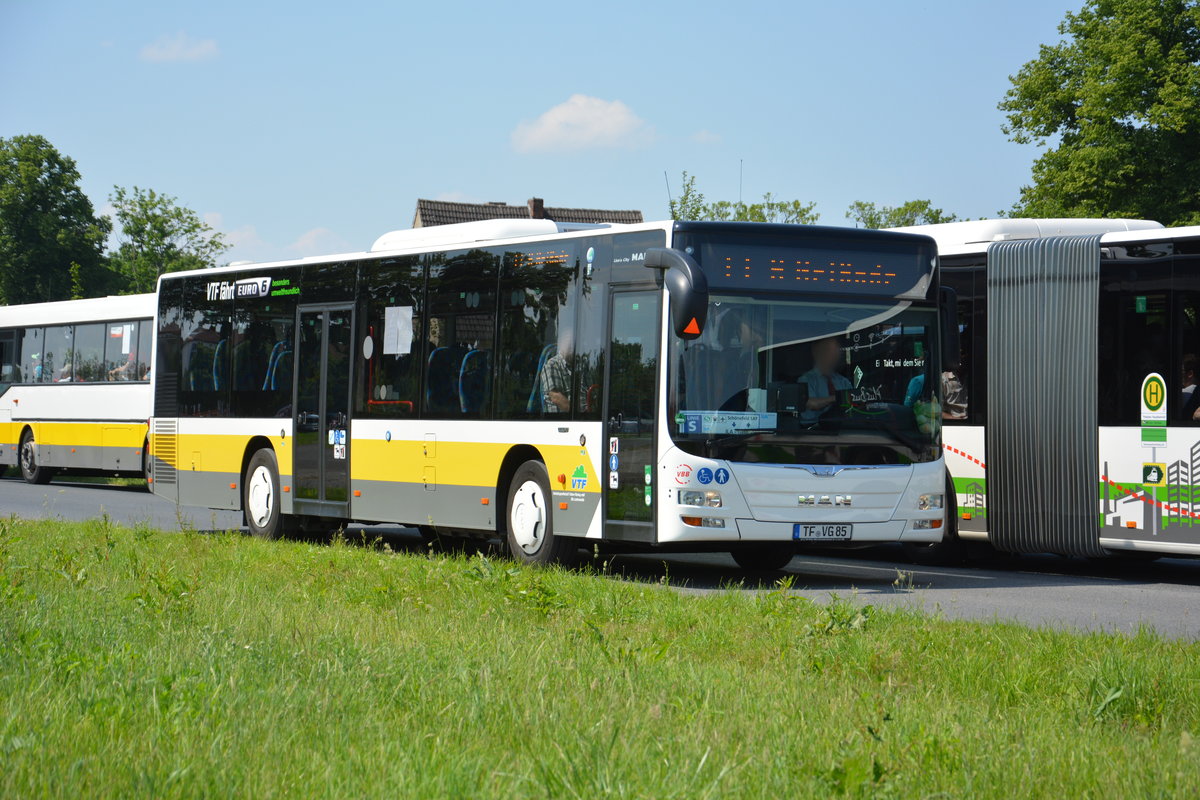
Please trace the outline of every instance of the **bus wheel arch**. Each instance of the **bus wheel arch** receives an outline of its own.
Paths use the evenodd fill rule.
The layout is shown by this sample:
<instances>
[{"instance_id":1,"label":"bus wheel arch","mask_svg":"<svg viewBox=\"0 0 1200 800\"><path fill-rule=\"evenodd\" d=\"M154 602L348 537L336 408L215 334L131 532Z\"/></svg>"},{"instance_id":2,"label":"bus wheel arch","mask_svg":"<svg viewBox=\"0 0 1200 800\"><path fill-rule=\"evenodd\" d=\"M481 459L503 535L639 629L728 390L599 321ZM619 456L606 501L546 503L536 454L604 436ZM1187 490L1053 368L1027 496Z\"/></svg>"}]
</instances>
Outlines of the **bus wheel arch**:
<instances>
[{"instance_id":1,"label":"bus wheel arch","mask_svg":"<svg viewBox=\"0 0 1200 800\"><path fill-rule=\"evenodd\" d=\"M578 555L578 542L574 538L555 535L554 528L553 496L548 472L545 463L539 458L526 461L516 468L508 484L504 514L505 540L510 556L521 563L535 565L570 564Z\"/></svg>"},{"instance_id":2,"label":"bus wheel arch","mask_svg":"<svg viewBox=\"0 0 1200 800\"><path fill-rule=\"evenodd\" d=\"M243 458L242 479L242 504L248 530L254 536L269 539L279 538L284 528L281 504L280 479L277 456L270 442L257 437L247 446L247 455Z\"/></svg>"},{"instance_id":3,"label":"bus wheel arch","mask_svg":"<svg viewBox=\"0 0 1200 800\"><path fill-rule=\"evenodd\" d=\"M530 461L541 461L544 465L544 460L537 448L531 445L524 444L512 447L506 454L498 471L496 483L496 502L498 507L495 522L497 534L503 539L508 532L507 507L506 502L514 475L521 466Z\"/></svg>"},{"instance_id":4,"label":"bus wheel arch","mask_svg":"<svg viewBox=\"0 0 1200 800\"><path fill-rule=\"evenodd\" d=\"M56 471L52 468L39 466L35 449L37 442L31 426L25 425L19 438L18 465L24 480L30 484L41 485L48 484Z\"/></svg>"}]
</instances>

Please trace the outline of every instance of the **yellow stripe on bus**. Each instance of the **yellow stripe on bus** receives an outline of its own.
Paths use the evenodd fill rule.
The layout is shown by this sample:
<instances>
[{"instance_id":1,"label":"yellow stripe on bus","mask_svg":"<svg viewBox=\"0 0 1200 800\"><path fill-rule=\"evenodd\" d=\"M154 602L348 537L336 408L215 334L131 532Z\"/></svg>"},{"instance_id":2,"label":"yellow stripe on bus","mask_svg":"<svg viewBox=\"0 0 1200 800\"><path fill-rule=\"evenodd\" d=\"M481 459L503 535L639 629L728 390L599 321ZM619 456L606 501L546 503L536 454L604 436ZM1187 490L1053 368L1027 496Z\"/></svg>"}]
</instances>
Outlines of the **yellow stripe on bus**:
<instances>
[{"instance_id":1,"label":"yellow stripe on bus","mask_svg":"<svg viewBox=\"0 0 1200 800\"><path fill-rule=\"evenodd\" d=\"M36 442L40 445L88 447L125 447L140 450L145 442L148 428L145 423L73 422L40 421L31 423L17 422L12 423L12 432L15 441L27 423L31 429Z\"/></svg>"},{"instance_id":2,"label":"yellow stripe on bus","mask_svg":"<svg viewBox=\"0 0 1200 800\"><path fill-rule=\"evenodd\" d=\"M393 440L389 442L378 440L354 440L350 446L351 480L369 480L421 484L427 476L427 468L435 468L434 478L438 484L450 486L478 486L494 484L504 458L514 445L506 443L452 442L437 441L433 457L427 457L424 440ZM184 471L239 473L248 438L243 435L177 434L175 468ZM534 445L545 460L552 488L589 492L599 492L599 482L584 447L565 445ZM294 438L268 437L275 450L281 476L292 475Z\"/></svg>"}]
</instances>

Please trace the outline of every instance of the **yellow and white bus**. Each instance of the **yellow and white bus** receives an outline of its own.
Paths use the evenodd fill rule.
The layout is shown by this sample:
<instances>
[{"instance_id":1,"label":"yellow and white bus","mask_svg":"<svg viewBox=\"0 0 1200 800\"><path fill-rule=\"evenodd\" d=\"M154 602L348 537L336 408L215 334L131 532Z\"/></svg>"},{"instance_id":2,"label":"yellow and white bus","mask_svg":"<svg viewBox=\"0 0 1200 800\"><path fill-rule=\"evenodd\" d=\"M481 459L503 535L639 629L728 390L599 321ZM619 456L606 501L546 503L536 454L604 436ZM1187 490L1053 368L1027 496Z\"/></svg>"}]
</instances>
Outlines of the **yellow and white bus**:
<instances>
[{"instance_id":1,"label":"yellow and white bus","mask_svg":"<svg viewBox=\"0 0 1200 800\"><path fill-rule=\"evenodd\" d=\"M46 484L56 474L145 475L146 449L151 402L149 375L155 294L134 295L0 307L0 467L18 466L26 482Z\"/></svg>"},{"instance_id":2,"label":"yellow and white bus","mask_svg":"<svg viewBox=\"0 0 1200 800\"><path fill-rule=\"evenodd\" d=\"M159 282L152 421L152 490L175 503L244 510L251 533L271 537L302 521L396 523L505 538L514 557L533 562L564 560L584 546L728 551L750 568L781 567L801 545L940 540L946 479L940 441L939 381L942 328L934 242L918 235L801 226L669 222L634 225L565 225L546 220L497 220L392 232L364 253L164 275Z\"/></svg>"}]
</instances>

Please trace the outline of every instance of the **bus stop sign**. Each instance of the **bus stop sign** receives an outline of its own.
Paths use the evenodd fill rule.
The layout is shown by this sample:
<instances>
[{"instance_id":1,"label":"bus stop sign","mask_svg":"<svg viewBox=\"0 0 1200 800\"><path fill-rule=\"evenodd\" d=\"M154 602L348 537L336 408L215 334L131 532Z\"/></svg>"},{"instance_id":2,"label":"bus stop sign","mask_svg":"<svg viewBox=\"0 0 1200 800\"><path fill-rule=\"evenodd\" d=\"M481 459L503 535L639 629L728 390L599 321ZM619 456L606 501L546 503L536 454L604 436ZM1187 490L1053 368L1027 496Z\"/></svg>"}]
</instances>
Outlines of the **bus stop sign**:
<instances>
[{"instance_id":1,"label":"bus stop sign","mask_svg":"<svg viewBox=\"0 0 1200 800\"><path fill-rule=\"evenodd\" d=\"M1150 373L1144 379L1141 389L1140 403L1141 413L1141 440L1144 447L1161 447L1166 445L1167 423L1167 398L1165 381L1159 373Z\"/></svg>"}]
</instances>

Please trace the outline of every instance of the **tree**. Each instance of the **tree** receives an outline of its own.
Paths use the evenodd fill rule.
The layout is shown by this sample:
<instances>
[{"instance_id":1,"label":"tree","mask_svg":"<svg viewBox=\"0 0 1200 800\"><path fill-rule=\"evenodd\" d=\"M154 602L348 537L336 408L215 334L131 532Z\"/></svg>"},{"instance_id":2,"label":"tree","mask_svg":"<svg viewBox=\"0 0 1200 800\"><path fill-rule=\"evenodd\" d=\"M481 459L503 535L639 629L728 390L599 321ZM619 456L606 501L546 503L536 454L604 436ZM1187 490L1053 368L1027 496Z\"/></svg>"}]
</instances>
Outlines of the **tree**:
<instances>
[{"instance_id":1,"label":"tree","mask_svg":"<svg viewBox=\"0 0 1200 800\"><path fill-rule=\"evenodd\" d=\"M678 220L693 221L703 219L705 214L704 195L695 188L695 176L691 175L685 170L682 174L682 191L678 200L669 197L669 213L671 219Z\"/></svg>"},{"instance_id":2,"label":"tree","mask_svg":"<svg viewBox=\"0 0 1200 800\"><path fill-rule=\"evenodd\" d=\"M121 241L111 256L112 269L120 276L126 292L133 293L154 291L158 277L167 272L216 266L217 260L229 247L220 233L215 231L192 210L178 205L177 198L134 186L131 190L116 186L110 198L121 229Z\"/></svg>"},{"instance_id":3,"label":"tree","mask_svg":"<svg viewBox=\"0 0 1200 800\"><path fill-rule=\"evenodd\" d=\"M695 188L695 177L683 171L683 191L678 201L671 199L669 206L671 217L678 220L705 221L744 221L801 224L814 224L819 218L815 203L804 203L798 200L786 201L777 200L770 192L764 194L761 202L749 204L739 201L716 201L706 204L704 195Z\"/></svg>"},{"instance_id":4,"label":"tree","mask_svg":"<svg viewBox=\"0 0 1200 800\"><path fill-rule=\"evenodd\" d=\"M20 135L7 139L0 138L0 305L59 300L105 293L110 277L103 258L104 243L111 227L107 218L95 216L92 204L79 187L80 176L74 160L61 154L41 135Z\"/></svg>"},{"instance_id":5,"label":"tree","mask_svg":"<svg viewBox=\"0 0 1200 800\"><path fill-rule=\"evenodd\" d=\"M854 201L846 212L846 218L854 220L859 227L877 229L952 222L957 220L957 215L945 213L942 209L934 208L930 200L911 200L896 206L876 206L874 202Z\"/></svg>"},{"instance_id":6,"label":"tree","mask_svg":"<svg viewBox=\"0 0 1200 800\"><path fill-rule=\"evenodd\" d=\"M1008 117L1003 130L1015 143L1054 144L1033 163L1033 185L1024 187L1012 214L1031 216L1101 216L1151 218L1167 224L1200 223L1200 81L1200 3L1195 0L1089 0L1079 13L1068 13L1058 29L1065 39L1054 45L1042 45L1037 58L1022 65L999 107Z\"/></svg>"}]
</instances>

